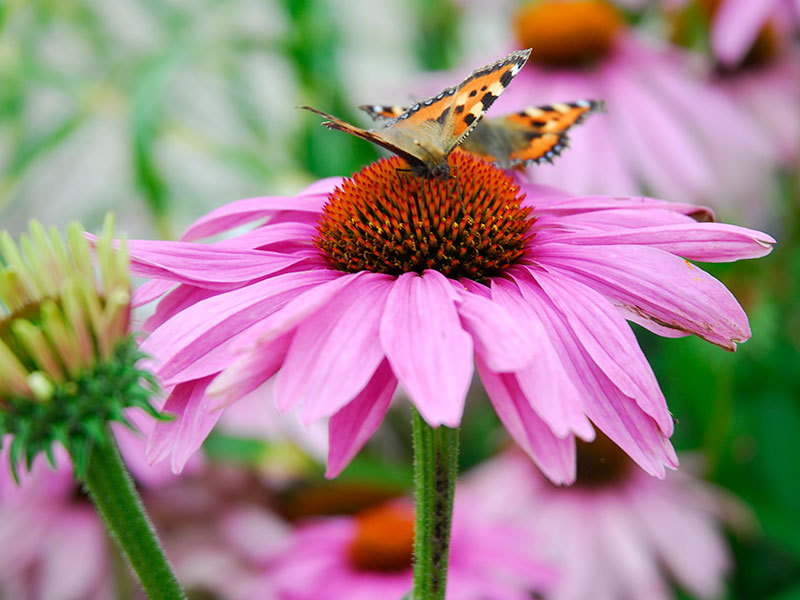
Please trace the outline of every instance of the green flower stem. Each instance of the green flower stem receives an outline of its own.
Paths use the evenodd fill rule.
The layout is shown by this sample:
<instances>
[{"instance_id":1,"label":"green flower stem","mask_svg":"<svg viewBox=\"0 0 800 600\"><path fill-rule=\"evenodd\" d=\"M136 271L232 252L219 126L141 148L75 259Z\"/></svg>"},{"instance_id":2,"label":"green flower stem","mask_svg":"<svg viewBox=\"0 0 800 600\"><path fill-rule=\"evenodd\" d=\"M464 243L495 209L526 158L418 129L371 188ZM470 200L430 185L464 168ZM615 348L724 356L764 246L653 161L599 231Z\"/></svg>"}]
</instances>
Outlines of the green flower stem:
<instances>
[{"instance_id":1,"label":"green flower stem","mask_svg":"<svg viewBox=\"0 0 800 600\"><path fill-rule=\"evenodd\" d=\"M170 567L114 441L109 431L104 443L93 443L82 481L111 534L137 574L144 590L150 600L163 600L186 599Z\"/></svg>"},{"instance_id":2,"label":"green flower stem","mask_svg":"<svg viewBox=\"0 0 800 600\"><path fill-rule=\"evenodd\" d=\"M416 512L413 583L413 600L443 600L445 595L453 503L457 468L459 438L457 429L452 429L442 426L434 429L426 423L416 410L412 408L413 443L414 449L414 479Z\"/></svg>"}]
</instances>

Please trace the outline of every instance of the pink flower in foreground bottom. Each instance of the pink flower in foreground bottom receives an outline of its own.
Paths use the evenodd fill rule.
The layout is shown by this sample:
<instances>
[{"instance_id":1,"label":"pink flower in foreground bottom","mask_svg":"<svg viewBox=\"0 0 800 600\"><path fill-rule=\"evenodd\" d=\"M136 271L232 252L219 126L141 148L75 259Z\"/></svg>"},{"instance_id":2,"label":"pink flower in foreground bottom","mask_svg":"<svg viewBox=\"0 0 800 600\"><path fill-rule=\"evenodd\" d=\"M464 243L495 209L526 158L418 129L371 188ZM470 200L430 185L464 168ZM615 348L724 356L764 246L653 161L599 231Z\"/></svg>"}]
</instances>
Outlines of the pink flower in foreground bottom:
<instances>
[{"instance_id":1,"label":"pink flower in foreground bottom","mask_svg":"<svg viewBox=\"0 0 800 600\"><path fill-rule=\"evenodd\" d=\"M328 600L367 600L400 598L412 588L413 507L402 502L370 508L354 516L334 517L314 520L298 528L285 555L265 573L265 579L274 586L282 600L310 600L320 598ZM458 502L454 515L448 574L447 597L462 600L526 600L534 592L550 586L555 578L553 571L536 560L526 537L517 530L485 523L476 524L472 517L459 509Z\"/></svg>"},{"instance_id":2,"label":"pink flower in foreground bottom","mask_svg":"<svg viewBox=\"0 0 800 600\"><path fill-rule=\"evenodd\" d=\"M724 578L730 565L730 557L721 525L721 517L730 501L712 487L682 472L672 473L663 481L648 477L605 438L590 444L579 444L577 481L572 487L556 487L542 477L520 453L510 452L486 463L463 480L462 497L468 494L475 509L502 516L530 532L530 545L540 549L561 575L546 597L551 600L618 600L629 599L668 600L674 596L663 570L694 597L706 599L719 597L724 589ZM497 492L513 488L513 495Z\"/></svg>"},{"instance_id":3,"label":"pink flower in foreground bottom","mask_svg":"<svg viewBox=\"0 0 800 600\"><path fill-rule=\"evenodd\" d=\"M146 327L152 332L142 348L155 358L163 384L172 389L163 409L178 415L174 421L158 424L150 440L149 457L155 461L171 454L175 470L198 448L226 406L253 391L274 376L273 399L281 412L296 409L305 424L329 416L328 477L338 474L379 426L398 382L429 425L458 427L475 364L497 413L512 436L554 482L572 482L575 472L575 435L590 441L596 425L649 473L661 477L678 462L668 439L674 427L660 388L625 318L669 338L692 333L731 351L750 336L746 315L726 287L689 261L726 261L767 255L774 240L765 234L734 226L695 221L690 215L703 213L698 207L643 198L579 197L514 181L505 173L464 153L451 154L452 180L424 180L411 176L399 158L378 161L350 179L321 181L296 197L253 198L222 207L196 222L180 242L130 241L133 271L155 278L138 291L139 303L151 300L179 285L163 298ZM266 224L215 245L189 241L269 216Z\"/></svg>"}]
</instances>

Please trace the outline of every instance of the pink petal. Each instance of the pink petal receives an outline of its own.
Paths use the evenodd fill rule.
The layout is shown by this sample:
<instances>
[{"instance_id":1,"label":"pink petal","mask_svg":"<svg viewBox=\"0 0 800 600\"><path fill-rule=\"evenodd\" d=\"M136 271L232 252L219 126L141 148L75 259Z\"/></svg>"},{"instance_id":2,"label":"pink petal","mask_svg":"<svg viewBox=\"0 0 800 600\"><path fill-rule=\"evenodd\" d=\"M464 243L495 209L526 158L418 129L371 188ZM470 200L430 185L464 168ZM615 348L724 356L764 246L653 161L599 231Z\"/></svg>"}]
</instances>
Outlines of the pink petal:
<instances>
[{"instance_id":1,"label":"pink petal","mask_svg":"<svg viewBox=\"0 0 800 600\"><path fill-rule=\"evenodd\" d=\"M335 295L299 325L275 384L275 402L278 410L284 412L300 404L300 419L306 425L320 418L330 416L354 398L367 384L384 358L378 335L380 322L387 296L392 286L393 278L387 275L369 273L354 281Z\"/></svg>"},{"instance_id":2,"label":"pink petal","mask_svg":"<svg viewBox=\"0 0 800 600\"><path fill-rule=\"evenodd\" d=\"M151 334L142 346L143 351L151 355L160 363L159 376L165 379L171 378L238 333L263 320L283 307L305 291L315 289L336 278L337 274L331 271L316 270L307 272L291 273L277 276L225 293L219 294L196 303L174 316ZM217 371L227 366L223 364Z\"/></svg>"},{"instance_id":3,"label":"pink petal","mask_svg":"<svg viewBox=\"0 0 800 600\"><path fill-rule=\"evenodd\" d=\"M462 301L456 306L464 327L472 336L476 354L480 355L493 372L507 372L519 370L530 364L538 354L535 344L535 337L542 333L542 329L523 331L517 322L503 306L479 295L467 292L462 295Z\"/></svg>"},{"instance_id":4,"label":"pink petal","mask_svg":"<svg viewBox=\"0 0 800 600\"><path fill-rule=\"evenodd\" d=\"M215 407L220 408L228 405L242 398L256 389L276 373L283 363L292 339L292 332L272 340L266 343L258 344L246 351L240 351L241 358L221 373L213 382L208 390L208 395L218 400Z\"/></svg>"},{"instance_id":5,"label":"pink petal","mask_svg":"<svg viewBox=\"0 0 800 600\"><path fill-rule=\"evenodd\" d=\"M204 393L214 377L210 376L202 379L175 386L163 406L163 411L175 415L174 420L157 422L148 443L147 454L151 463L161 460L172 452L172 469L176 474L180 473L189 457L199 448L216 422L222 414L222 410L214 410L214 401Z\"/></svg>"},{"instance_id":6,"label":"pink petal","mask_svg":"<svg viewBox=\"0 0 800 600\"><path fill-rule=\"evenodd\" d=\"M512 437L533 460L550 480L558 484L569 484L575 481L576 471L575 442L572 435L562 438L556 437L552 431L530 407L529 403L520 389L513 375L493 373L478 355L476 359L477 368L488 395L500 419Z\"/></svg>"},{"instance_id":7,"label":"pink petal","mask_svg":"<svg viewBox=\"0 0 800 600\"><path fill-rule=\"evenodd\" d=\"M259 219L265 218L281 210L320 212L324 199L317 195L305 197L301 196L296 197L290 196L248 198L227 204L205 215L193 223L184 233L181 237L181 241L191 241L211 236Z\"/></svg>"},{"instance_id":8,"label":"pink petal","mask_svg":"<svg viewBox=\"0 0 800 600\"><path fill-rule=\"evenodd\" d=\"M520 190L527 194L524 204L534 207L534 216L541 217L550 215L565 216L602 211L631 210L645 218L649 211L670 211L694 217L700 217L699 220L710 220L710 209L692 204L665 201L642 196L616 197L605 195L575 197L564 194L550 194L546 196L536 195L542 193L528 185L523 185Z\"/></svg>"},{"instance_id":9,"label":"pink petal","mask_svg":"<svg viewBox=\"0 0 800 600\"><path fill-rule=\"evenodd\" d=\"M581 233L570 232L563 235L552 236L556 241L577 245L603 245L630 244L640 246L650 246L688 259L706 262L728 262L741 259L757 258L770 253L775 240L767 234L737 226L715 223L688 223L665 226L603 232ZM543 235L535 239L541 244Z\"/></svg>"},{"instance_id":10,"label":"pink petal","mask_svg":"<svg viewBox=\"0 0 800 600\"><path fill-rule=\"evenodd\" d=\"M326 473L326 478L334 478L344 469L377 429L389 407L394 392L397 386L397 381L388 364L384 359L365 388L350 402L332 416L329 422L329 449Z\"/></svg>"},{"instance_id":11,"label":"pink petal","mask_svg":"<svg viewBox=\"0 0 800 600\"><path fill-rule=\"evenodd\" d=\"M161 299L152 315L145 320L142 328L147 332L152 332L181 311L201 301L218 294L218 291L185 284L180 284ZM154 279L146 283L166 284L170 289L175 285L174 282Z\"/></svg>"},{"instance_id":12,"label":"pink petal","mask_svg":"<svg viewBox=\"0 0 800 600\"><path fill-rule=\"evenodd\" d=\"M564 244L547 244L536 248L534 259L551 271L557 269L585 283L628 311L634 312L657 325L691 333L729 350L734 350L737 342L745 341L751 335L746 315L733 296L721 283L690 262L657 249L640 246L571 246Z\"/></svg>"},{"instance_id":13,"label":"pink petal","mask_svg":"<svg viewBox=\"0 0 800 600\"><path fill-rule=\"evenodd\" d=\"M132 300L132 307L136 308L150 303L163 295L173 287L176 286L174 282L166 280L160 280L154 279L146 282L139 286L134 292Z\"/></svg>"},{"instance_id":14,"label":"pink petal","mask_svg":"<svg viewBox=\"0 0 800 600\"><path fill-rule=\"evenodd\" d=\"M569 323L539 288L524 278L515 278L524 296L542 321L562 361L582 395L585 412L590 419L648 473L660 477L664 477L664 465L677 467L677 458L668 440L654 420L643 411L634 400L624 395L595 364L573 332Z\"/></svg>"},{"instance_id":15,"label":"pink petal","mask_svg":"<svg viewBox=\"0 0 800 600\"><path fill-rule=\"evenodd\" d=\"M187 242L129 240L128 247L131 259L131 272L141 276L159 278L211 288L224 289L232 283L240 283L259 279L307 259L307 255L302 253L286 254L264 251L227 249L219 246Z\"/></svg>"},{"instance_id":16,"label":"pink petal","mask_svg":"<svg viewBox=\"0 0 800 600\"><path fill-rule=\"evenodd\" d=\"M673 434L673 421L667 407L666 402L650 366L640 348L634 334L617 309L601 295L580 283L550 276L543 272L535 272L534 277L554 305L563 314L578 341L597 366L623 394L635 400L641 409L656 421L666 437Z\"/></svg>"},{"instance_id":17,"label":"pink petal","mask_svg":"<svg viewBox=\"0 0 800 600\"><path fill-rule=\"evenodd\" d=\"M779 0L723 0L712 24L711 41L714 52L721 61L728 65L733 65L742 59L754 41L758 33L776 7Z\"/></svg>"},{"instance_id":18,"label":"pink petal","mask_svg":"<svg viewBox=\"0 0 800 600\"><path fill-rule=\"evenodd\" d=\"M389 294L380 327L381 344L396 376L423 418L432 426L446 425L454 428L459 425L473 370L472 361L473 349L472 338L462 328L454 302L457 298L454 290L446 278L436 271L428 270L421 276L415 273L405 273L397 278Z\"/></svg>"},{"instance_id":19,"label":"pink petal","mask_svg":"<svg viewBox=\"0 0 800 600\"><path fill-rule=\"evenodd\" d=\"M288 244L295 244L305 246L309 246L316 235L317 230L314 224L298 222L287 222L285 223L270 223L266 225L213 244L216 247L220 247L240 250L267 249L285 252Z\"/></svg>"},{"instance_id":20,"label":"pink petal","mask_svg":"<svg viewBox=\"0 0 800 600\"><path fill-rule=\"evenodd\" d=\"M98 516L87 506L83 509L63 510L58 516L55 525L48 533L40 550L42 554L42 563L37 577L39 588L37 597L50 600L73 600L77 598L90 598L109 572L107 539Z\"/></svg>"},{"instance_id":21,"label":"pink petal","mask_svg":"<svg viewBox=\"0 0 800 600\"><path fill-rule=\"evenodd\" d=\"M513 316L521 330L528 332L531 338L530 344L537 352L535 360L526 368L515 373L519 385L532 407L558 437L565 437L571 431L588 441L594 438L594 430L584 415L580 394L565 369L539 318L523 298L518 287L514 283L501 279L492 282L492 294L494 301L505 307Z\"/></svg>"}]
</instances>

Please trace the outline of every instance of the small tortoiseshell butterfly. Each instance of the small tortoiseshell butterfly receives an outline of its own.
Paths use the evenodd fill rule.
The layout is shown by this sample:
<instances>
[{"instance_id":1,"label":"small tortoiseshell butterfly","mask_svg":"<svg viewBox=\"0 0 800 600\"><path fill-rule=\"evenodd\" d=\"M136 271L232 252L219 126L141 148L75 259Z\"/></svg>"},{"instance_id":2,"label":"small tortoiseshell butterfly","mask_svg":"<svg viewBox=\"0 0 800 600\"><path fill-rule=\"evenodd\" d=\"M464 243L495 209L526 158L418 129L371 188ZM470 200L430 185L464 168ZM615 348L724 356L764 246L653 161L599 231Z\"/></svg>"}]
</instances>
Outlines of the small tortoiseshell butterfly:
<instances>
[{"instance_id":1,"label":"small tortoiseshell butterfly","mask_svg":"<svg viewBox=\"0 0 800 600\"><path fill-rule=\"evenodd\" d=\"M300 107L321 115L327 119L322 125L346 132L384 147L407 161L412 171L419 176L445 178L449 176L448 155L463 142L480 121L484 113L504 90L525 64L532 50L528 49L513 52L504 58L476 70L457 86L447 88L435 96L420 102L392 117L376 129L361 129L316 109L306 106Z\"/></svg>"},{"instance_id":2,"label":"small tortoiseshell butterfly","mask_svg":"<svg viewBox=\"0 0 800 600\"><path fill-rule=\"evenodd\" d=\"M579 100L575 102L527 108L523 111L481 121L462 143L460 149L493 162L500 167L506 169L550 162L569 146L569 140L566 132L573 126L580 123L590 114L604 110L604 102L594 100ZM359 107L377 121L394 119L406 110L400 106L365 105Z\"/></svg>"}]
</instances>

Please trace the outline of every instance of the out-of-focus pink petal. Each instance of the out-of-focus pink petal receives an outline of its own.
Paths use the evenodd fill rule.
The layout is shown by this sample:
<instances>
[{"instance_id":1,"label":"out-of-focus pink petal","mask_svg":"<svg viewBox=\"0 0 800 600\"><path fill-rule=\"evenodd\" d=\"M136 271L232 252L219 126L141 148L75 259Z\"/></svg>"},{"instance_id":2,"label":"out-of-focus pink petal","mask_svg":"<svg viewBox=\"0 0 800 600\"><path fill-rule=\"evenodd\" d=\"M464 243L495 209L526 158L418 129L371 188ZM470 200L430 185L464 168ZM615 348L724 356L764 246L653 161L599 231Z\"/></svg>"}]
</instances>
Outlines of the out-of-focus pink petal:
<instances>
[{"instance_id":1,"label":"out-of-focus pink petal","mask_svg":"<svg viewBox=\"0 0 800 600\"><path fill-rule=\"evenodd\" d=\"M673 421L657 381L629 326L615 307L602 296L580 283L550 276L544 272L533 272L534 277L555 307L564 315L579 343L596 365L623 394L635 400L642 410L654 419L666 436L671 436L673 432Z\"/></svg>"},{"instance_id":2,"label":"out-of-focus pink petal","mask_svg":"<svg viewBox=\"0 0 800 600\"><path fill-rule=\"evenodd\" d=\"M480 355L493 372L507 372L519 370L531 363L538 354L535 342L536 336L542 334L544 330L523 331L510 313L502 306L487 298L467 292L463 294L462 299L457 308L465 328L472 336L476 354Z\"/></svg>"},{"instance_id":3,"label":"out-of-focus pink petal","mask_svg":"<svg viewBox=\"0 0 800 600\"><path fill-rule=\"evenodd\" d=\"M109 550L104 542L107 539L97 515L87 506L85 510L73 510L68 513L63 512L48 533L44 541L41 571L38 578L40 598L51 600L73 600L79 598L91 598L106 577L106 565Z\"/></svg>"},{"instance_id":4,"label":"out-of-focus pink petal","mask_svg":"<svg viewBox=\"0 0 800 600\"><path fill-rule=\"evenodd\" d=\"M305 196L301 195L295 196L258 197L245 199L227 204L205 215L193 223L184 233L181 237L181 241L192 241L214 235L259 219L265 218L280 210L304 211L319 213L324 202L324 197L319 195L311 195Z\"/></svg>"},{"instance_id":5,"label":"out-of-focus pink petal","mask_svg":"<svg viewBox=\"0 0 800 600\"><path fill-rule=\"evenodd\" d=\"M381 344L396 376L423 418L434 427L444 424L456 428L460 423L465 399L471 379L473 347L472 338L462 327L454 304L456 300L455 291L446 278L436 271L426 270L422 276L415 273L405 273L397 278L388 297L380 328Z\"/></svg>"},{"instance_id":6,"label":"out-of-focus pink petal","mask_svg":"<svg viewBox=\"0 0 800 600\"><path fill-rule=\"evenodd\" d=\"M334 478L342 471L377 429L389 407L392 396L397 386L397 380L385 360L378 368L365 388L350 402L338 411L329 421L329 448L326 474L326 478Z\"/></svg>"},{"instance_id":7,"label":"out-of-focus pink petal","mask_svg":"<svg viewBox=\"0 0 800 600\"><path fill-rule=\"evenodd\" d=\"M206 390L214 377L210 376L202 379L175 386L163 406L163 412L175 414L175 419L158 422L149 440L147 451L148 459L152 462L160 461L172 451L172 460L171 464L173 472L180 473L189 457L199 448L222 413L222 410L214 410L214 403L219 401L207 397Z\"/></svg>"},{"instance_id":8,"label":"out-of-focus pink petal","mask_svg":"<svg viewBox=\"0 0 800 600\"><path fill-rule=\"evenodd\" d=\"M721 4L712 24L711 37L711 42L714 52L721 62L730 65L737 63L743 58L755 39L759 31L775 9L779 0L722 0Z\"/></svg>"},{"instance_id":9,"label":"out-of-focus pink petal","mask_svg":"<svg viewBox=\"0 0 800 600\"><path fill-rule=\"evenodd\" d=\"M389 275L367 273L333 296L313 314L299 324L275 385L275 401L277 409L284 412L299 404L301 422L308 424L320 418L330 416L355 397L367 384L385 357L378 336L380 322L387 296L394 278Z\"/></svg>"},{"instance_id":10,"label":"out-of-focus pink petal","mask_svg":"<svg viewBox=\"0 0 800 600\"><path fill-rule=\"evenodd\" d=\"M586 440L592 440L595 432L584 414L580 394L566 371L548 335L538 317L528 305L515 284L503 279L498 279L492 283L492 298L499 304L506 307L517 322L520 329L526 332L530 338L530 343L537 353L535 358L528 367L515 373L517 381L532 407L554 432L556 436L563 438L571 431Z\"/></svg>"},{"instance_id":11,"label":"out-of-focus pink petal","mask_svg":"<svg viewBox=\"0 0 800 600\"><path fill-rule=\"evenodd\" d=\"M608 104L637 110L635 116L619 110L610 112L608 118L615 121L615 130L619 136L619 142L625 148L648 182L658 191L658 195L679 200L687 200L708 189L713 183L713 172L706 153L684 124L643 82L628 78L626 72L609 70Z\"/></svg>"},{"instance_id":12,"label":"out-of-focus pink petal","mask_svg":"<svg viewBox=\"0 0 800 600\"><path fill-rule=\"evenodd\" d=\"M631 244L639 246L650 246L692 260L707 262L726 262L763 256L771 252L775 240L770 236L758 231L737 226L715 223L688 223L665 226L592 233L564 233L553 237L559 242L577 245L604 245ZM541 242L543 236L538 236L536 242Z\"/></svg>"},{"instance_id":13,"label":"out-of-focus pink petal","mask_svg":"<svg viewBox=\"0 0 800 600\"><path fill-rule=\"evenodd\" d=\"M565 244L549 244L535 248L534 259L551 270L556 269L579 279L625 309L636 313L660 326L691 333L729 350L734 350L737 342L746 341L751 335L746 315L732 294L718 281L690 262L658 249L640 246L588 246L576 247Z\"/></svg>"},{"instance_id":14,"label":"out-of-focus pink petal","mask_svg":"<svg viewBox=\"0 0 800 600\"><path fill-rule=\"evenodd\" d=\"M168 380L235 335L277 311L305 291L319 289L324 283L335 279L338 275L332 271L315 270L306 272L282 274L226 293L222 293L193 304L155 330L143 344L142 349L160 363L159 376Z\"/></svg>"},{"instance_id":15,"label":"out-of-focus pink petal","mask_svg":"<svg viewBox=\"0 0 800 600\"><path fill-rule=\"evenodd\" d=\"M510 434L520 446L534 461L550 480L558 484L569 484L575 481L576 470L574 438L571 434L563 438L556 437L548 425L544 423L530 406L512 374L500 374L492 372L480 357L476 357L477 368L488 395L501 421Z\"/></svg>"}]
</instances>

